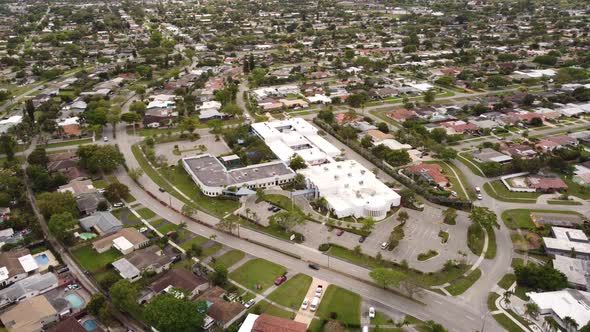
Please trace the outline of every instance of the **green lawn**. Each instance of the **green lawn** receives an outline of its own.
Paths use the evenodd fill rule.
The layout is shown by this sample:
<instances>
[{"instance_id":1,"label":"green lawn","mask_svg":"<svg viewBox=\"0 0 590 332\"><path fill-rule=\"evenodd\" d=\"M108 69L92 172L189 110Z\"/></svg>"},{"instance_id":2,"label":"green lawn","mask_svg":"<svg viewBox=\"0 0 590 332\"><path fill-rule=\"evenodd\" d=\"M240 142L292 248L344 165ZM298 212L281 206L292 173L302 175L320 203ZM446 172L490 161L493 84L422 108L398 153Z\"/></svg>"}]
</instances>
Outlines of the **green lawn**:
<instances>
[{"instance_id":1,"label":"green lawn","mask_svg":"<svg viewBox=\"0 0 590 332\"><path fill-rule=\"evenodd\" d=\"M312 278L304 274L298 274L288 279L284 284L281 285L267 297L267 299L298 311L312 282Z\"/></svg>"},{"instance_id":2,"label":"green lawn","mask_svg":"<svg viewBox=\"0 0 590 332\"><path fill-rule=\"evenodd\" d=\"M484 229L480 224L473 223L468 227L467 240L468 247L472 253L478 256L482 253L485 242L485 236Z\"/></svg>"},{"instance_id":3,"label":"green lawn","mask_svg":"<svg viewBox=\"0 0 590 332\"><path fill-rule=\"evenodd\" d=\"M491 196L501 201L509 202L528 203L536 203L537 198L542 194L534 192L529 193L527 192L513 192L509 191L503 183L499 180L495 180L487 183L484 186L484 190Z\"/></svg>"},{"instance_id":4,"label":"green lawn","mask_svg":"<svg viewBox=\"0 0 590 332\"><path fill-rule=\"evenodd\" d=\"M484 257L487 259L494 259L496 255L497 249L496 239L495 228L490 226L486 228L488 236L488 247Z\"/></svg>"},{"instance_id":5,"label":"green lawn","mask_svg":"<svg viewBox=\"0 0 590 332\"><path fill-rule=\"evenodd\" d=\"M107 187L109 183L106 180L102 179L101 180L97 180L92 182L94 187L98 189L102 189Z\"/></svg>"},{"instance_id":6,"label":"green lawn","mask_svg":"<svg viewBox=\"0 0 590 332\"><path fill-rule=\"evenodd\" d=\"M550 213L558 215L560 214L575 215L581 215L574 211L545 210L529 209L513 209L511 210L507 210L503 212L501 217L506 226L511 229L523 229L532 230L536 228L531 218L531 213Z\"/></svg>"},{"instance_id":7,"label":"green lawn","mask_svg":"<svg viewBox=\"0 0 590 332\"><path fill-rule=\"evenodd\" d=\"M229 268L230 267L244 258L245 256L244 252L237 250L231 250L216 258L216 263L224 266Z\"/></svg>"},{"instance_id":8,"label":"green lawn","mask_svg":"<svg viewBox=\"0 0 590 332\"><path fill-rule=\"evenodd\" d=\"M208 240L207 238L197 235L196 237L192 239L181 244L181 247L186 250L190 249L194 243L195 244L201 246L207 242Z\"/></svg>"},{"instance_id":9,"label":"green lawn","mask_svg":"<svg viewBox=\"0 0 590 332\"><path fill-rule=\"evenodd\" d=\"M522 329L504 314L495 314L497 315L493 315L493 318L504 328L509 332L522 332Z\"/></svg>"},{"instance_id":10,"label":"green lawn","mask_svg":"<svg viewBox=\"0 0 590 332\"><path fill-rule=\"evenodd\" d=\"M481 176L486 176L476 167L479 167L478 163L473 160L467 153L463 154L463 153L459 155L458 154L457 159L470 169L474 174ZM478 166L474 166L474 165L474 164Z\"/></svg>"},{"instance_id":11,"label":"green lawn","mask_svg":"<svg viewBox=\"0 0 590 332\"><path fill-rule=\"evenodd\" d=\"M48 144L44 146L46 149L62 147L67 146L78 145L92 143L92 138L85 138L83 139L69 140L61 142Z\"/></svg>"},{"instance_id":12,"label":"green lawn","mask_svg":"<svg viewBox=\"0 0 590 332\"><path fill-rule=\"evenodd\" d=\"M374 325L392 325L394 324L393 320L389 317L378 311L376 311L375 316L375 318L371 319L371 324Z\"/></svg>"},{"instance_id":13,"label":"green lawn","mask_svg":"<svg viewBox=\"0 0 590 332\"><path fill-rule=\"evenodd\" d=\"M516 280L516 276L514 274L510 273L511 274L507 274L498 282L498 286L499 286L504 289L508 289Z\"/></svg>"},{"instance_id":14,"label":"green lawn","mask_svg":"<svg viewBox=\"0 0 590 332\"><path fill-rule=\"evenodd\" d=\"M165 235L167 233L171 231L175 231L178 229L178 225L170 223L162 227L157 229L159 232Z\"/></svg>"},{"instance_id":15,"label":"green lawn","mask_svg":"<svg viewBox=\"0 0 590 332\"><path fill-rule=\"evenodd\" d=\"M251 313L251 312L264 313L274 316L283 318L291 320L295 317L295 313L287 311L281 308L275 306L268 302L263 300L252 307L248 312Z\"/></svg>"},{"instance_id":16,"label":"green lawn","mask_svg":"<svg viewBox=\"0 0 590 332\"><path fill-rule=\"evenodd\" d=\"M481 274L481 270L478 268L472 272L466 277L461 278L452 283L452 284L446 288L448 292L455 296L462 294L468 289L480 278Z\"/></svg>"},{"instance_id":17,"label":"green lawn","mask_svg":"<svg viewBox=\"0 0 590 332\"><path fill-rule=\"evenodd\" d=\"M211 246L203 250L203 251L200 257L208 257L214 254L218 251L223 247L220 243L216 243Z\"/></svg>"},{"instance_id":18,"label":"green lawn","mask_svg":"<svg viewBox=\"0 0 590 332\"><path fill-rule=\"evenodd\" d=\"M196 204L198 208L217 216L222 217L230 213L239 207L239 202L235 200L218 198L213 198L203 195L200 190L191 178L182 167L174 166L161 170L162 175L171 183L182 192L193 200Z\"/></svg>"},{"instance_id":19,"label":"green lawn","mask_svg":"<svg viewBox=\"0 0 590 332\"><path fill-rule=\"evenodd\" d=\"M490 292L488 296L487 304L488 306L488 310L493 311L497 310L497 308L495 304L495 302L500 296L500 295L494 292Z\"/></svg>"},{"instance_id":20,"label":"green lawn","mask_svg":"<svg viewBox=\"0 0 590 332\"><path fill-rule=\"evenodd\" d=\"M252 290L258 292L262 292L271 286L277 278L283 275L287 271L284 267L262 259L254 259L247 262L234 271L229 276L231 279Z\"/></svg>"},{"instance_id":21,"label":"green lawn","mask_svg":"<svg viewBox=\"0 0 590 332\"><path fill-rule=\"evenodd\" d=\"M317 311L316 316L329 321L331 313L336 313L336 319L346 325L358 326L360 324L361 306L361 297L357 294L334 285L331 285L326 289Z\"/></svg>"},{"instance_id":22,"label":"green lawn","mask_svg":"<svg viewBox=\"0 0 590 332\"><path fill-rule=\"evenodd\" d=\"M156 216L156 213L147 208L143 208L141 209L136 211L142 218L148 220Z\"/></svg>"},{"instance_id":23,"label":"green lawn","mask_svg":"<svg viewBox=\"0 0 590 332\"><path fill-rule=\"evenodd\" d=\"M94 250L90 244L87 245L72 251L73 255L78 259L83 268L91 272L98 272L105 269L107 265L122 257L120 252L113 248L103 253L98 253Z\"/></svg>"},{"instance_id":24,"label":"green lawn","mask_svg":"<svg viewBox=\"0 0 590 332\"><path fill-rule=\"evenodd\" d=\"M590 199L590 190L589 190L584 186L579 185L570 178L564 177L566 176L561 176L562 180L566 183L568 187L567 192L570 195L578 197L585 200Z\"/></svg>"}]
</instances>

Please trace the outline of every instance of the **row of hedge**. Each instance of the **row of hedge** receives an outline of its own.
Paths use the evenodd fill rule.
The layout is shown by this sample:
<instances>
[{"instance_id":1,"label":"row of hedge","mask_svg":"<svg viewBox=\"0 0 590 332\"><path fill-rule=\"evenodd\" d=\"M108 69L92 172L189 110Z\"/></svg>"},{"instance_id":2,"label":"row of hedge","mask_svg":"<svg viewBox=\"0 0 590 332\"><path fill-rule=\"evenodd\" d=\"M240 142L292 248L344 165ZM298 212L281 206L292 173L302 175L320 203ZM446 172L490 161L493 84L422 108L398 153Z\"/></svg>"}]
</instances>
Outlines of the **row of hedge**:
<instances>
[{"instance_id":1,"label":"row of hedge","mask_svg":"<svg viewBox=\"0 0 590 332\"><path fill-rule=\"evenodd\" d=\"M398 168L385 167L383 161L376 157L368 150L362 147L358 142L354 141L351 142L344 139L329 125L317 117L312 121L318 126L325 131L336 138L343 143L372 163L380 169L405 186L411 189L428 200L433 203L447 206L462 210L468 210L472 204L470 201L462 200L450 199L446 197L437 196L432 194L427 187L421 186L407 178L401 175L397 172Z\"/></svg>"}]
</instances>

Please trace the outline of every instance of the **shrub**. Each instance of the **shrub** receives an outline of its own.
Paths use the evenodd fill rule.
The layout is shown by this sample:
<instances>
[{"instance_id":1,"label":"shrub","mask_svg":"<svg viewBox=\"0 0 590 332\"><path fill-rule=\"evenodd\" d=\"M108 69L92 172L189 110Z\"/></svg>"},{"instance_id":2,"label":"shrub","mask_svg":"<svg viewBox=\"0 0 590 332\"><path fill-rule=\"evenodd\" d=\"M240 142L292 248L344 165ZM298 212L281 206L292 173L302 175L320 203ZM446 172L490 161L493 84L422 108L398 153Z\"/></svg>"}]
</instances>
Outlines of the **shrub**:
<instances>
[{"instance_id":1,"label":"shrub","mask_svg":"<svg viewBox=\"0 0 590 332\"><path fill-rule=\"evenodd\" d=\"M324 252L328 251L330 248L330 244L328 243L324 243L320 245L318 249L319 251Z\"/></svg>"}]
</instances>

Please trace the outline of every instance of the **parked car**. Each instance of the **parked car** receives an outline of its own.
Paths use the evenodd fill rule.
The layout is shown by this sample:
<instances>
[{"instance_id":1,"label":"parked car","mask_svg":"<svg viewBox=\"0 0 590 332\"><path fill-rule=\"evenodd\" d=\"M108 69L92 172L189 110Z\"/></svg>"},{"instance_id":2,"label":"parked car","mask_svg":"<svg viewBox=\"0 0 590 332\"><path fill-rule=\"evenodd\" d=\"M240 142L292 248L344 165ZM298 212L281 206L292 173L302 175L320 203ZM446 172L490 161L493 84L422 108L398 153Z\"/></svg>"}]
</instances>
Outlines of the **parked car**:
<instances>
[{"instance_id":1,"label":"parked car","mask_svg":"<svg viewBox=\"0 0 590 332\"><path fill-rule=\"evenodd\" d=\"M166 190L165 189L160 187L159 190L161 192L166 192Z\"/></svg>"},{"instance_id":2,"label":"parked car","mask_svg":"<svg viewBox=\"0 0 590 332\"><path fill-rule=\"evenodd\" d=\"M279 212L281 209L278 207L273 207L272 211L275 212Z\"/></svg>"},{"instance_id":3,"label":"parked car","mask_svg":"<svg viewBox=\"0 0 590 332\"><path fill-rule=\"evenodd\" d=\"M118 203L114 203L113 206L114 207L116 208L124 206L123 205L123 203L121 202L116 202Z\"/></svg>"},{"instance_id":4,"label":"parked car","mask_svg":"<svg viewBox=\"0 0 590 332\"><path fill-rule=\"evenodd\" d=\"M247 302L246 303L244 306L246 307L244 308L249 308L253 306L256 303L254 299L252 299Z\"/></svg>"},{"instance_id":5,"label":"parked car","mask_svg":"<svg viewBox=\"0 0 590 332\"><path fill-rule=\"evenodd\" d=\"M275 207L271 205L272 206L269 206L267 210L269 211L273 211Z\"/></svg>"},{"instance_id":6,"label":"parked car","mask_svg":"<svg viewBox=\"0 0 590 332\"><path fill-rule=\"evenodd\" d=\"M104 142L108 142L109 140L107 136L104 136L103 139Z\"/></svg>"},{"instance_id":7,"label":"parked car","mask_svg":"<svg viewBox=\"0 0 590 332\"><path fill-rule=\"evenodd\" d=\"M358 242L361 243L362 243L366 240L366 236L363 236L359 237L359 238Z\"/></svg>"},{"instance_id":8,"label":"parked car","mask_svg":"<svg viewBox=\"0 0 590 332\"><path fill-rule=\"evenodd\" d=\"M275 280L274 284L278 286L285 282L287 280L287 276L285 275L284 275L280 277Z\"/></svg>"},{"instance_id":9,"label":"parked car","mask_svg":"<svg viewBox=\"0 0 590 332\"><path fill-rule=\"evenodd\" d=\"M477 199L479 200L483 200L483 197L481 193L480 193L478 194L477 195Z\"/></svg>"},{"instance_id":10,"label":"parked car","mask_svg":"<svg viewBox=\"0 0 590 332\"><path fill-rule=\"evenodd\" d=\"M146 227L141 227L139 230L140 233L143 233L148 231L148 228Z\"/></svg>"},{"instance_id":11,"label":"parked car","mask_svg":"<svg viewBox=\"0 0 590 332\"><path fill-rule=\"evenodd\" d=\"M390 243L384 242L381 244L381 249L384 250L388 248L389 244Z\"/></svg>"},{"instance_id":12,"label":"parked car","mask_svg":"<svg viewBox=\"0 0 590 332\"><path fill-rule=\"evenodd\" d=\"M375 313L375 309L374 307L370 307L369 310L369 318L375 318L376 312Z\"/></svg>"},{"instance_id":13,"label":"parked car","mask_svg":"<svg viewBox=\"0 0 590 332\"><path fill-rule=\"evenodd\" d=\"M310 263L309 265L308 263L308 267L314 270L318 270L320 269L319 265L314 263Z\"/></svg>"},{"instance_id":14,"label":"parked car","mask_svg":"<svg viewBox=\"0 0 590 332\"><path fill-rule=\"evenodd\" d=\"M317 297L321 296L323 290L323 286L322 285L318 285L318 287L317 287L315 292L315 296L319 296Z\"/></svg>"},{"instance_id":15,"label":"parked car","mask_svg":"<svg viewBox=\"0 0 590 332\"><path fill-rule=\"evenodd\" d=\"M320 300L320 298L316 296L312 301L310 306L310 310L313 312L316 311L317 308L319 304Z\"/></svg>"},{"instance_id":16,"label":"parked car","mask_svg":"<svg viewBox=\"0 0 590 332\"><path fill-rule=\"evenodd\" d=\"M336 235L339 236L340 236L345 232L341 229L337 229L336 231Z\"/></svg>"},{"instance_id":17,"label":"parked car","mask_svg":"<svg viewBox=\"0 0 590 332\"><path fill-rule=\"evenodd\" d=\"M308 298L305 298L301 306L301 310L307 310L307 309L309 305L309 301L310 302Z\"/></svg>"}]
</instances>

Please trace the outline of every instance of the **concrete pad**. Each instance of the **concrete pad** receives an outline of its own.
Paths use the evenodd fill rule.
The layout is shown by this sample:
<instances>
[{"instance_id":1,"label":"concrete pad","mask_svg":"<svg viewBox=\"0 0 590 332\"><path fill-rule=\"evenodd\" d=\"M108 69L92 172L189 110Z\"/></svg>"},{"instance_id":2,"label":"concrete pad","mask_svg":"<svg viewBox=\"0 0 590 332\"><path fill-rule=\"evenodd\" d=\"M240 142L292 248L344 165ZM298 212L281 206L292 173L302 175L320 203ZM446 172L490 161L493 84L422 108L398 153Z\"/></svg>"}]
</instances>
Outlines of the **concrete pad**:
<instances>
[{"instance_id":1,"label":"concrete pad","mask_svg":"<svg viewBox=\"0 0 590 332\"><path fill-rule=\"evenodd\" d=\"M311 305L311 302L315 296L315 291L319 284L323 286L323 291L320 297L320 305L327 288L331 284L318 278L313 277L312 283L311 283L305 298L309 299ZM314 317L315 313L311 311L310 306L305 310L299 309L295 318L294 321L305 323L309 326Z\"/></svg>"}]
</instances>

